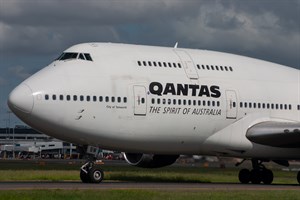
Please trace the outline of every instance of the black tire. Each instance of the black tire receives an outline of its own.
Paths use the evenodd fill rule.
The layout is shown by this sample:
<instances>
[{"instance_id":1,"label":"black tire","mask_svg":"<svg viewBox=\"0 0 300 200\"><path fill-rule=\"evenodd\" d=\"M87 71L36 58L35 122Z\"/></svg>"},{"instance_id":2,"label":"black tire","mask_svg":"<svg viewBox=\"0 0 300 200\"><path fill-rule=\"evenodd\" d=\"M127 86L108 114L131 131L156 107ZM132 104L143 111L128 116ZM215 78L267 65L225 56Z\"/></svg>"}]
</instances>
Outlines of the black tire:
<instances>
[{"instance_id":1,"label":"black tire","mask_svg":"<svg viewBox=\"0 0 300 200\"><path fill-rule=\"evenodd\" d=\"M274 179L273 173L272 171L268 169L264 169L262 172L262 182L265 184L271 184L273 181L273 177Z\"/></svg>"},{"instance_id":2,"label":"black tire","mask_svg":"<svg viewBox=\"0 0 300 200\"><path fill-rule=\"evenodd\" d=\"M260 170L258 169L253 169L252 171L251 169L250 175L251 183L254 184L260 184L260 183L262 180L262 174Z\"/></svg>"},{"instance_id":3,"label":"black tire","mask_svg":"<svg viewBox=\"0 0 300 200\"><path fill-rule=\"evenodd\" d=\"M89 175L90 174L85 173L82 169L80 172L80 178L83 183L90 183L91 181Z\"/></svg>"},{"instance_id":4,"label":"black tire","mask_svg":"<svg viewBox=\"0 0 300 200\"><path fill-rule=\"evenodd\" d=\"M244 169L240 170L238 177L239 177L239 181L243 184L248 184L250 181L250 171L247 169Z\"/></svg>"},{"instance_id":5,"label":"black tire","mask_svg":"<svg viewBox=\"0 0 300 200\"><path fill-rule=\"evenodd\" d=\"M91 183L98 183L102 182L103 178L104 178L104 174L102 170L96 167L92 167L89 172L89 176Z\"/></svg>"},{"instance_id":6,"label":"black tire","mask_svg":"<svg viewBox=\"0 0 300 200\"><path fill-rule=\"evenodd\" d=\"M297 180L300 185L300 170L297 175Z\"/></svg>"}]
</instances>

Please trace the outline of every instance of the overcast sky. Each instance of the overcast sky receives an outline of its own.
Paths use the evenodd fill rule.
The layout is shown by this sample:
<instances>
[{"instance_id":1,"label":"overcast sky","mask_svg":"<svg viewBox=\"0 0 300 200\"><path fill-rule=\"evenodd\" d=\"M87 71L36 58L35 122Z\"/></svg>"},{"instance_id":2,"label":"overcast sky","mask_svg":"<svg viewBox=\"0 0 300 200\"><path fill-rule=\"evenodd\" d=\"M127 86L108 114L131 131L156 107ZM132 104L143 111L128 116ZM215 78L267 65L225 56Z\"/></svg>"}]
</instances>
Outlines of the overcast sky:
<instances>
[{"instance_id":1,"label":"overcast sky","mask_svg":"<svg viewBox=\"0 0 300 200\"><path fill-rule=\"evenodd\" d=\"M300 69L300 0L168 0L52 0L0 0L0 118L0 127L8 125L8 118L6 100L9 93L13 88L27 77L51 62L55 58L65 49L74 44L85 42L116 42L165 46L173 46L178 41L179 47L215 50L244 55L274 62ZM12 118L11 125L19 123L16 119Z\"/></svg>"}]
</instances>

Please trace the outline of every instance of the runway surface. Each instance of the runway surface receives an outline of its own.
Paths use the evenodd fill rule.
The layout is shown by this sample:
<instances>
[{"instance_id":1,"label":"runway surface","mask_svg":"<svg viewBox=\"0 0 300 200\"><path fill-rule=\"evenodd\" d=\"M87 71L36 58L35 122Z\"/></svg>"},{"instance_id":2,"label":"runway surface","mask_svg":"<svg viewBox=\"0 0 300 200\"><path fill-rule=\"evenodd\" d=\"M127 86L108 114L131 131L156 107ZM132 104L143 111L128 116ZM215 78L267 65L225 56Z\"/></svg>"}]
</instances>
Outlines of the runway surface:
<instances>
[{"instance_id":1,"label":"runway surface","mask_svg":"<svg viewBox=\"0 0 300 200\"><path fill-rule=\"evenodd\" d=\"M126 182L103 182L99 184L86 184L79 182L32 182L13 182L0 182L0 190L52 190L56 189L65 190L75 190L73 189L82 190L88 189L99 190L105 190L112 189L121 190L132 189L167 190L193 190L197 191L206 190L300 190L300 185L265 185L261 184L257 185L253 184L244 184L222 183L156 183Z\"/></svg>"}]
</instances>

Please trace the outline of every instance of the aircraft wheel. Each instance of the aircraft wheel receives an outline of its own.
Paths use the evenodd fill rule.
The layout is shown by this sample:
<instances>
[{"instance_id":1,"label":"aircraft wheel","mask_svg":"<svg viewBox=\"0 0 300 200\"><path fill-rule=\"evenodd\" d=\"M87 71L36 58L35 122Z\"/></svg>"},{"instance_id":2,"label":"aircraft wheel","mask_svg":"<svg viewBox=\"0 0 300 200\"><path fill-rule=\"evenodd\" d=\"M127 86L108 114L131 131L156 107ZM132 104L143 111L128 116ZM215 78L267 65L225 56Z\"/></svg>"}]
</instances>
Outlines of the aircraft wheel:
<instances>
[{"instance_id":1,"label":"aircraft wheel","mask_svg":"<svg viewBox=\"0 0 300 200\"><path fill-rule=\"evenodd\" d=\"M250 171L247 169L242 169L241 171L240 169L239 176L239 181L244 184L246 184L250 182Z\"/></svg>"},{"instance_id":2,"label":"aircraft wheel","mask_svg":"<svg viewBox=\"0 0 300 200\"><path fill-rule=\"evenodd\" d=\"M297 179L299 184L300 184L300 170L297 175Z\"/></svg>"},{"instance_id":3,"label":"aircraft wheel","mask_svg":"<svg viewBox=\"0 0 300 200\"><path fill-rule=\"evenodd\" d=\"M92 167L89 172L89 176L91 183L99 183L103 180L104 174L102 170L98 168L94 167Z\"/></svg>"},{"instance_id":4,"label":"aircraft wheel","mask_svg":"<svg viewBox=\"0 0 300 200\"><path fill-rule=\"evenodd\" d=\"M82 169L80 172L80 178L83 183L90 183L91 181L89 175L90 174L85 173Z\"/></svg>"},{"instance_id":5,"label":"aircraft wheel","mask_svg":"<svg viewBox=\"0 0 300 200\"><path fill-rule=\"evenodd\" d=\"M262 175L261 177L261 171L258 169L253 169L252 171L251 169L250 175L251 183L254 184L258 184L260 183L262 178L261 179Z\"/></svg>"},{"instance_id":6,"label":"aircraft wheel","mask_svg":"<svg viewBox=\"0 0 300 200\"><path fill-rule=\"evenodd\" d=\"M273 176L274 178L273 173L272 171L268 169L264 169L261 173L262 177L262 182L265 184L271 184L273 181Z\"/></svg>"}]
</instances>

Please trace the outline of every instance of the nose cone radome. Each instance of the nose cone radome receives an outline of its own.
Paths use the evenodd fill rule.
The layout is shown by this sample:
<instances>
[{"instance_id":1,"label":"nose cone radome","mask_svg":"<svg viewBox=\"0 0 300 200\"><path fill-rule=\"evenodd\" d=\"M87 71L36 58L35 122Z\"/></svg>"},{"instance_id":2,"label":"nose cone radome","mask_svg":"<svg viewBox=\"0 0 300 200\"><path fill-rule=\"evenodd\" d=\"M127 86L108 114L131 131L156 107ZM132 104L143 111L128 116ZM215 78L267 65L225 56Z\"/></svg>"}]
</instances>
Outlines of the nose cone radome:
<instances>
[{"instance_id":1,"label":"nose cone radome","mask_svg":"<svg viewBox=\"0 0 300 200\"><path fill-rule=\"evenodd\" d=\"M32 91L29 86L25 84L22 84L18 86L10 93L8 100L8 105L11 110L16 114L18 115L18 113L24 114L30 114L32 111L34 102L33 101L33 96Z\"/></svg>"}]
</instances>

